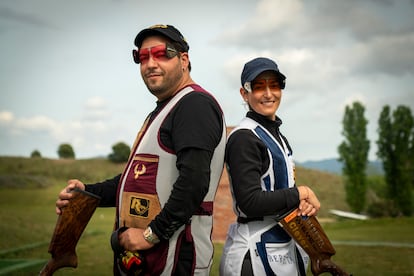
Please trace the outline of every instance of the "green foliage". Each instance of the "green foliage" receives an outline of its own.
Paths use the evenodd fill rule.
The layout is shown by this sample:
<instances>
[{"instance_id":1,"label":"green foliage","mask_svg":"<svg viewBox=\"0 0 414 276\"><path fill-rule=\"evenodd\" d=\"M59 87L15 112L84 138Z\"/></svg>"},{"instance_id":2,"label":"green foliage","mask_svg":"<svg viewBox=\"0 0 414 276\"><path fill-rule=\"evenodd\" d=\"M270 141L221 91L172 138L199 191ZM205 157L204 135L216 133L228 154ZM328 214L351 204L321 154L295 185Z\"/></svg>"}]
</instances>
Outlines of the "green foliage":
<instances>
[{"instance_id":1,"label":"green foliage","mask_svg":"<svg viewBox=\"0 0 414 276\"><path fill-rule=\"evenodd\" d=\"M377 176L372 176L368 177L368 184L367 203L367 207L366 211L369 216L373 218L386 217L396 217L399 213L398 208L396 207L394 202L387 197L387 185L383 176Z\"/></svg>"},{"instance_id":2,"label":"green foliage","mask_svg":"<svg viewBox=\"0 0 414 276\"><path fill-rule=\"evenodd\" d=\"M57 152L59 157L59 158L64 159L75 159L75 154L73 149L71 145L66 143L60 145Z\"/></svg>"},{"instance_id":3,"label":"green foliage","mask_svg":"<svg viewBox=\"0 0 414 276\"><path fill-rule=\"evenodd\" d=\"M365 107L359 102L354 102L351 108L347 105L343 119L343 129L342 133L346 140L339 145L338 150L340 156L339 161L343 162L343 173L345 177L346 200L350 207L355 212L359 213L365 208L366 184L366 169L368 161L368 155L370 144L366 137L366 127L368 123L364 116Z\"/></svg>"},{"instance_id":4,"label":"green foliage","mask_svg":"<svg viewBox=\"0 0 414 276\"><path fill-rule=\"evenodd\" d=\"M122 142L118 142L118 143L112 146L112 148L113 152L108 156L109 160L115 163L120 163L128 161L129 156L131 151L128 145Z\"/></svg>"},{"instance_id":5,"label":"green foliage","mask_svg":"<svg viewBox=\"0 0 414 276\"><path fill-rule=\"evenodd\" d=\"M382 176L375 175L367 177L367 207L366 211L369 216L375 218L389 216L389 205L385 199L386 197L386 187L384 179Z\"/></svg>"},{"instance_id":6,"label":"green foliage","mask_svg":"<svg viewBox=\"0 0 414 276\"><path fill-rule=\"evenodd\" d=\"M414 180L414 119L409 108L405 106L398 106L391 116L391 111L389 106L385 106L382 111L378 123L378 129L379 137L377 143L378 147L377 156L382 160L384 169L385 177L387 185L387 197L403 215L410 216L412 213L413 206L412 191Z\"/></svg>"},{"instance_id":7,"label":"green foliage","mask_svg":"<svg viewBox=\"0 0 414 276\"><path fill-rule=\"evenodd\" d=\"M31 157L32 158L41 158L42 157L40 151L36 150L34 150L33 152L32 150Z\"/></svg>"}]
</instances>

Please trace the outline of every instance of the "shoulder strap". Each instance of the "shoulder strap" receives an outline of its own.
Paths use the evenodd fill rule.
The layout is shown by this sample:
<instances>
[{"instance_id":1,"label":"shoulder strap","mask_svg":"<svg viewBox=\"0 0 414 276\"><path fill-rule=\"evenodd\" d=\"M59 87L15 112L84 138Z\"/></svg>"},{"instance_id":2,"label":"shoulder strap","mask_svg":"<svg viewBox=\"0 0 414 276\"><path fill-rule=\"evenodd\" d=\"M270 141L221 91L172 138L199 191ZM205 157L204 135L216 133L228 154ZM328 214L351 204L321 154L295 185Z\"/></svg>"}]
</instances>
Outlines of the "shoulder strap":
<instances>
[{"instance_id":1,"label":"shoulder strap","mask_svg":"<svg viewBox=\"0 0 414 276\"><path fill-rule=\"evenodd\" d=\"M272 156L273 162L273 167L275 182L276 189L288 188L289 186L287 167L284 154L277 143L264 129L258 126L253 130L258 136L265 144L270 151Z\"/></svg>"}]
</instances>

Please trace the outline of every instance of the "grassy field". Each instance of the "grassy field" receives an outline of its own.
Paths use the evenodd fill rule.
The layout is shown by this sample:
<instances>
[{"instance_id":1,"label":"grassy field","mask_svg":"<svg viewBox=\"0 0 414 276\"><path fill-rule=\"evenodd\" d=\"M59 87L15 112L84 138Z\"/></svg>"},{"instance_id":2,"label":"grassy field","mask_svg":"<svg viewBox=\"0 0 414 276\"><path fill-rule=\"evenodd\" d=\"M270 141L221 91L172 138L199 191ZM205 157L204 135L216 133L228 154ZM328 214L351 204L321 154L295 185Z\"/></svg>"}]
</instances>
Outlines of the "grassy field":
<instances>
[{"instance_id":1,"label":"grassy field","mask_svg":"<svg viewBox=\"0 0 414 276\"><path fill-rule=\"evenodd\" d=\"M0 157L0 275L37 275L40 270L50 257L48 246L57 218L55 214L54 205L58 192L66 185L66 179L77 177L83 180L92 182L111 177L122 169L122 165L114 165L105 160L58 160L11 158ZM364 221L342 220L329 221L320 216L323 227L333 243L338 253L332 259L340 266L354 275L414 275L414 234L414 218L375 219ZM112 253L109 242L114 216L114 208L98 208L88 225L77 246L78 269L66 268L57 271L54 275L111 275ZM323 205L344 210L343 193L340 189L325 189L322 181L339 181L333 176L313 171L302 171L299 167L298 174L309 175L300 180L307 183L318 183L319 194L325 194L321 197L335 197L337 205L321 199ZM223 245L216 242L213 266L211 275L218 275L217 269Z\"/></svg>"}]
</instances>

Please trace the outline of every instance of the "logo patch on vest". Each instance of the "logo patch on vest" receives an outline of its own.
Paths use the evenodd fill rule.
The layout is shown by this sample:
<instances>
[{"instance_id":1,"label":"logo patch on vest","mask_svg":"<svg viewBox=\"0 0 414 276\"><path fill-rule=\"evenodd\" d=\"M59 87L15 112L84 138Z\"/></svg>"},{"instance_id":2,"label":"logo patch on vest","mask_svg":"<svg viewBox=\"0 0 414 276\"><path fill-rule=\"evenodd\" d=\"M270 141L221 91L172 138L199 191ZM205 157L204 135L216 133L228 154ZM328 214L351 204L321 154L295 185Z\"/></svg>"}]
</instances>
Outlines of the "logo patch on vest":
<instances>
[{"instance_id":1,"label":"logo patch on vest","mask_svg":"<svg viewBox=\"0 0 414 276\"><path fill-rule=\"evenodd\" d=\"M146 172L146 166L143 164L142 164L139 163L134 166L134 178L135 180L139 178L139 176L145 174Z\"/></svg>"},{"instance_id":2,"label":"logo patch on vest","mask_svg":"<svg viewBox=\"0 0 414 276\"><path fill-rule=\"evenodd\" d=\"M147 216L148 218L149 212L150 200L148 199L135 197L131 197L130 205L130 209L129 214L133 216L137 216L146 218Z\"/></svg>"}]
</instances>

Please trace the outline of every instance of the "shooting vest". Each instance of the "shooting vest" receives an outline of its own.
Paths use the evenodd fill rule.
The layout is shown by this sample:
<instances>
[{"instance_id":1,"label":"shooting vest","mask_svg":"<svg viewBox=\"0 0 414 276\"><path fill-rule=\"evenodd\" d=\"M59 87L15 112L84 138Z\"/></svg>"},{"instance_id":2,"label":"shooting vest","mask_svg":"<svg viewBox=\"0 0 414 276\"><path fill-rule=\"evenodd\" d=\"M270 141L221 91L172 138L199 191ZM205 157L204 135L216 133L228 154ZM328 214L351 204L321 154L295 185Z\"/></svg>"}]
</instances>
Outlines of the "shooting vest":
<instances>
[{"instance_id":1,"label":"shooting vest","mask_svg":"<svg viewBox=\"0 0 414 276\"><path fill-rule=\"evenodd\" d=\"M309 258L306 254L275 221L275 216L263 217L263 220L254 220L243 223L235 223L230 225L223 251L220 267L220 275L231 276L240 275L245 255L249 250L254 275L265 275L269 276L278 275L302 275L309 262ZM230 134L229 136L239 129L249 129L266 145L269 158L269 166L267 170L261 177L261 187L263 191L271 192L279 189L290 188L295 185L294 166L292 155L287 146L283 138L281 136L282 146L278 143L271 133L257 122L251 119L246 117L241 122ZM230 185L233 198L233 209L237 216L241 218L248 218L238 207L234 196L233 185Z\"/></svg>"},{"instance_id":2,"label":"shooting vest","mask_svg":"<svg viewBox=\"0 0 414 276\"><path fill-rule=\"evenodd\" d=\"M188 86L176 94L158 113L151 123L145 123L138 135L126 168L120 182L118 194L118 227L132 227L144 229L162 209L169 197L179 173L176 167L176 157L175 153L160 145L159 132L161 125L174 107L184 96L190 93L207 93L193 90L197 87ZM177 241L184 239L194 242L195 252L195 268L194 275L208 275L211 267L213 252L213 245L210 238L212 230L213 219L212 215L214 198L224 165L224 153L226 137L225 121L223 117L223 130L221 140L214 152L211 164L211 171L209 189L198 213L192 216L191 223L180 227L168 241L162 241L149 250L152 254L145 255L150 252L143 251L148 266L154 266L151 271L151 275L171 275L174 267L174 262L177 261L176 250Z\"/></svg>"}]
</instances>

